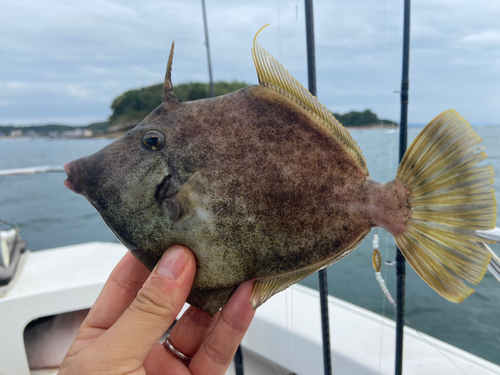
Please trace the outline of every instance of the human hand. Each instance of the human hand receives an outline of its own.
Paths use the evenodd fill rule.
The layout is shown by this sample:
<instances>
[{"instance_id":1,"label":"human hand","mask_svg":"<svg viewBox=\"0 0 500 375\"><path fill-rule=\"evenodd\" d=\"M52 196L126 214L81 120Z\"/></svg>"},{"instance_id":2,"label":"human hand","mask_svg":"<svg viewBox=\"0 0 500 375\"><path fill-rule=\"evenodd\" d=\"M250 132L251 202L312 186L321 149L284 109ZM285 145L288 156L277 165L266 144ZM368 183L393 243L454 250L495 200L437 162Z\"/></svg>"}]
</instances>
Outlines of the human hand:
<instances>
[{"instance_id":1,"label":"human hand","mask_svg":"<svg viewBox=\"0 0 500 375\"><path fill-rule=\"evenodd\" d=\"M80 328L76 337L60 367L59 375L92 374L128 374L169 375L224 374L228 367L254 315L249 299L253 282L249 281L240 285L223 309L212 317L206 313L191 306L178 321L171 332L170 341L175 348L193 359L188 363L180 360L162 345L158 341L176 318L189 294L196 270L196 261L192 252L183 246L174 246L167 250L151 274L131 253L127 253L114 269L94 305Z\"/></svg>"}]
</instances>

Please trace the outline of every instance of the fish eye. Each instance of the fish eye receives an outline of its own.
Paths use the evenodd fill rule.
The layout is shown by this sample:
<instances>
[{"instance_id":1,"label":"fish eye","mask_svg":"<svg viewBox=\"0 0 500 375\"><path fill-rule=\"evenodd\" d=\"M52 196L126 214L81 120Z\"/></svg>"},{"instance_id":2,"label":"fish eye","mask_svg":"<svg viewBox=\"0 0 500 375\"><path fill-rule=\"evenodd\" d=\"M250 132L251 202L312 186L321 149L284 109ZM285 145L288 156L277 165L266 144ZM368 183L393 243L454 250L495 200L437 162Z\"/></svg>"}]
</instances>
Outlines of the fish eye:
<instances>
[{"instance_id":1,"label":"fish eye","mask_svg":"<svg viewBox=\"0 0 500 375\"><path fill-rule=\"evenodd\" d=\"M157 151L161 150L164 146L165 143L163 134L160 132L156 130L151 130L146 133L142 138L141 142L143 146L144 147L149 150Z\"/></svg>"}]
</instances>

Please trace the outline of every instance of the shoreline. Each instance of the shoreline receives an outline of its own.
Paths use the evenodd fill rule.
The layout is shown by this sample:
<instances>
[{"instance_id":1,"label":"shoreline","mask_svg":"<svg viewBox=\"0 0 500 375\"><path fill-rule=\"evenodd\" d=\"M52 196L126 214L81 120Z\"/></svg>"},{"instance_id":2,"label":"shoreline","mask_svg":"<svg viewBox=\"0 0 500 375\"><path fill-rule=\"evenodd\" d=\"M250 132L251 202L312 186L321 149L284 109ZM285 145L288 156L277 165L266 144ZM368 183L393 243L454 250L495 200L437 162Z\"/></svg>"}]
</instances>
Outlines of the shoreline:
<instances>
[{"instance_id":1,"label":"shoreline","mask_svg":"<svg viewBox=\"0 0 500 375\"><path fill-rule=\"evenodd\" d=\"M372 130L381 129L398 129L399 127L400 126L388 125L363 125L361 126L343 126L348 130L369 130L374 129Z\"/></svg>"},{"instance_id":2,"label":"shoreline","mask_svg":"<svg viewBox=\"0 0 500 375\"><path fill-rule=\"evenodd\" d=\"M42 135L38 136L28 135L15 136L15 137L10 136L6 136L0 137L0 140L11 139L41 139L64 140L69 140L67 139L76 140L107 139L115 139L119 138L127 133L130 129L122 131L115 131L111 133L101 133L93 136L87 137L66 137L62 136L58 137L53 137ZM388 125L370 125L364 126L343 126L348 130L370 130L385 129L383 130L392 129L398 129L398 126Z\"/></svg>"}]
</instances>

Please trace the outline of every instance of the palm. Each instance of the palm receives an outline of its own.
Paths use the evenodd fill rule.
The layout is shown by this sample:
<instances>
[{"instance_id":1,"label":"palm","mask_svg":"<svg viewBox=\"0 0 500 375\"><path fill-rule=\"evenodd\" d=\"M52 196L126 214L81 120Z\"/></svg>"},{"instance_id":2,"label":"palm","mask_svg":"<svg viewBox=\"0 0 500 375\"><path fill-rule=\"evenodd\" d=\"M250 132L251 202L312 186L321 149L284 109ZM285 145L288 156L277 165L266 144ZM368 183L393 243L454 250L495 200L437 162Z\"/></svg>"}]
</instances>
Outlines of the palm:
<instances>
[{"instance_id":1,"label":"palm","mask_svg":"<svg viewBox=\"0 0 500 375\"><path fill-rule=\"evenodd\" d=\"M184 363L166 349L158 341L180 311L190 289L195 270L194 256L189 251L189 258L182 277L174 282L164 280L153 273L150 277L150 272L128 252L111 274L99 297L81 327L60 368L60 375L71 374L116 374L153 375L224 374L253 316L249 301L251 282L242 284L221 312L213 317L191 306L179 320L171 332L170 341L181 352L193 358L190 363ZM155 288L168 293L167 298L154 292Z\"/></svg>"}]
</instances>

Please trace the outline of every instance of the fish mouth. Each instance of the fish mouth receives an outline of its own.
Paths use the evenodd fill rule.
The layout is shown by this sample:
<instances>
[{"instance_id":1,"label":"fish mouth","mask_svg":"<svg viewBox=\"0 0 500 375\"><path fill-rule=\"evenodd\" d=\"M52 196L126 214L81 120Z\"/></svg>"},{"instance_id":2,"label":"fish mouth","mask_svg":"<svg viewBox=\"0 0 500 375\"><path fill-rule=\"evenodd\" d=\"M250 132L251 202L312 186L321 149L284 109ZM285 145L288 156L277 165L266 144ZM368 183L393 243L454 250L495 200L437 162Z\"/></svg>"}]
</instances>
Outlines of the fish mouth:
<instances>
[{"instance_id":1,"label":"fish mouth","mask_svg":"<svg viewBox=\"0 0 500 375\"><path fill-rule=\"evenodd\" d=\"M63 168L66 173L68 178L64 181L64 186L68 189L78 194L82 194L82 193L75 185L73 181L74 176L77 175L77 168L76 164L73 160L72 162L66 162L63 166Z\"/></svg>"}]
</instances>

